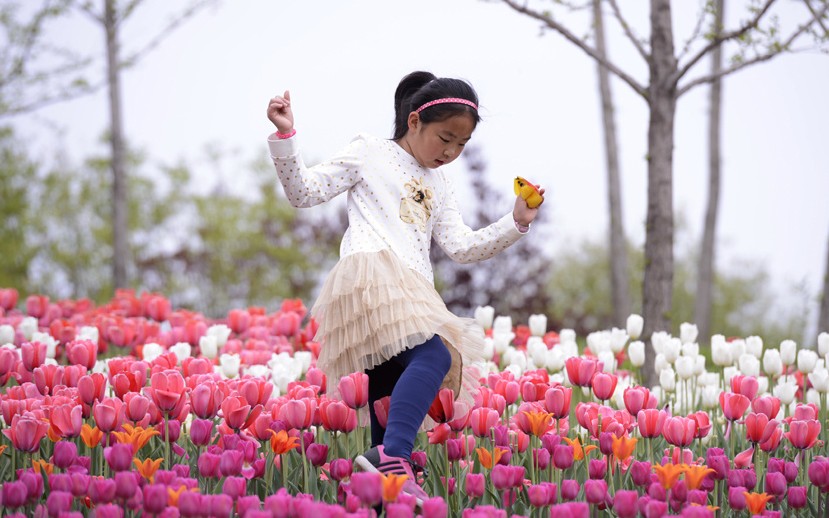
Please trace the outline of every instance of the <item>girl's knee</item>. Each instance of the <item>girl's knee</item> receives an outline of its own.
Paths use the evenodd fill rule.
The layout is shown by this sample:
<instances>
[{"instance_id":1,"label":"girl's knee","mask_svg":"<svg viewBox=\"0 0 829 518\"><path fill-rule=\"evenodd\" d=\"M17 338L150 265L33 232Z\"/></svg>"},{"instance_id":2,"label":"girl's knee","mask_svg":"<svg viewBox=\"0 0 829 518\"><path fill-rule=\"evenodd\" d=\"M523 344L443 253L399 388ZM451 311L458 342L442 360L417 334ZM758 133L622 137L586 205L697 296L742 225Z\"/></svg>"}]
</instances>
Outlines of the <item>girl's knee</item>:
<instances>
[{"instance_id":1,"label":"girl's knee","mask_svg":"<svg viewBox=\"0 0 829 518\"><path fill-rule=\"evenodd\" d=\"M445 376L450 370L452 362L452 356L449 351L447 346L441 341L439 341L439 347L436 347L437 353L435 359L434 358L436 368Z\"/></svg>"}]
</instances>

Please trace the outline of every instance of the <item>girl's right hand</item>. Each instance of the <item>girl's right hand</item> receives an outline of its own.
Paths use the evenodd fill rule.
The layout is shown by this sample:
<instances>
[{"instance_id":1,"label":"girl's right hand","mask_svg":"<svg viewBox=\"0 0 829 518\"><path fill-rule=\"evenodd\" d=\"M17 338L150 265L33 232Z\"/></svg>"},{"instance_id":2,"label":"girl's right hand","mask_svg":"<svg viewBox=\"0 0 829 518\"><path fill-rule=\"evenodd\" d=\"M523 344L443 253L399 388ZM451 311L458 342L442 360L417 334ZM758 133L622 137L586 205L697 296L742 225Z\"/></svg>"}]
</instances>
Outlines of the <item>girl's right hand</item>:
<instances>
[{"instance_id":1,"label":"girl's right hand","mask_svg":"<svg viewBox=\"0 0 829 518\"><path fill-rule=\"evenodd\" d=\"M269 119L276 127L279 133L286 134L290 133L294 127L294 117L291 109L290 96L290 92L286 90L283 96L277 96L272 98L269 103L267 111L267 115Z\"/></svg>"}]
</instances>

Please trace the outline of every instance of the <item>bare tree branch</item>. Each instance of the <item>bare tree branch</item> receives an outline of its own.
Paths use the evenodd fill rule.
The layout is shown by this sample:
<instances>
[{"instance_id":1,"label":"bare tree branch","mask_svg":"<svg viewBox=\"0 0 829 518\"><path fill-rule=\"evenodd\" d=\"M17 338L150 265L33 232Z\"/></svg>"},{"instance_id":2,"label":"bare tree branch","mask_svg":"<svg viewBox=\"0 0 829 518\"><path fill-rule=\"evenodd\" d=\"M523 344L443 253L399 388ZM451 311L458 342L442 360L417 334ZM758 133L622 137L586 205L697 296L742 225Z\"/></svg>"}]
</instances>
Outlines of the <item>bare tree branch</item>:
<instances>
[{"instance_id":1,"label":"bare tree branch","mask_svg":"<svg viewBox=\"0 0 829 518\"><path fill-rule=\"evenodd\" d=\"M829 30L824 23L821 15L816 12L811 4L811 0L805 0L805 4L817 22L823 30L825 37L829 38Z\"/></svg>"},{"instance_id":2,"label":"bare tree branch","mask_svg":"<svg viewBox=\"0 0 829 518\"><path fill-rule=\"evenodd\" d=\"M548 16L544 14L520 5L514 0L501 0L516 11L536 19L540 21L563 36L605 67L627 84L637 93L647 101L648 95L647 90L634 79L609 60L603 57L593 48L584 41L576 36L566 28Z\"/></svg>"},{"instance_id":3,"label":"bare tree branch","mask_svg":"<svg viewBox=\"0 0 829 518\"><path fill-rule=\"evenodd\" d=\"M648 53L642 44L642 43L633 32L630 26L622 15L617 3L616 0L609 0L615 16L617 20L623 29L625 34L632 43L643 59L647 62L650 58Z\"/></svg>"},{"instance_id":4,"label":"bare tree branch","mask_svg":"<svg viewBox=\"0 0 829 518\"><path fill-rule=\"evenodd\" d=\"M769 60L784 51L791 51L791 45L802 35L819 19L829 11L829 2L819 13L811 20L801 25L785 42L765 53L757 55L751 59L735 64L717 73L699 77L691 81L677 90L677 98L696 86L710 82L717 78L731 74L748 66Z\"/></svg>"},{"instance_id":5,"label":"bare tree branch","mask_svg":"<svg viewBox=\"0 0 829 518\"><path fill-rule=\"evenodd\" d=\"M37 110L50 105L83 97L94 93L104 87L107 84L103 81L96 84L90 85L85 85L74 90L62 91L54 95L49 96L45 96L30 102L15 106L4 107L0 112L0 121L1 119Z\"/></svg>"},{"instance_id":6,"label":"bare tree branch","mask_svg":"<svg viewBox=\"0 0 829 518\"><path fill-rule=\"evenodd\" d=\"M692 44L698 37L702 29L703 25L708 13L706 6L703 6L702 11L699 15L694 29L690 37L686 41L684 46L682 50L677 57L677 62L681 61L688 52Z\"/></svg>"},{"instance_id":7,"label":"bare tree branch","mask_svg":"<svg viewBox=\"0 0 829 518\"><path fill-rule=\"evenodd\" d=\"M101 24L105 23L102 15L94 11L93 7L92 7L91 3L86 3L79 6L79 9L97 23Z\"/></svg>"},{"instance_id":8,"label":"bare tree branch","mask_svg":"<svg viewBox=\"0 0 829 518\"><path fill-rule=\"evenodd\" d=\"M725 32L714 38L702 49L693 56L685 65L678 69L670 80L675 84L701 59L709 52L716 47L727 41L741 37L749 31L757 27L763 16L765 15L776 0L766 0L765 4L758 10L754 17L741 27L733 31Z\"/></svg>"}]
</instances>

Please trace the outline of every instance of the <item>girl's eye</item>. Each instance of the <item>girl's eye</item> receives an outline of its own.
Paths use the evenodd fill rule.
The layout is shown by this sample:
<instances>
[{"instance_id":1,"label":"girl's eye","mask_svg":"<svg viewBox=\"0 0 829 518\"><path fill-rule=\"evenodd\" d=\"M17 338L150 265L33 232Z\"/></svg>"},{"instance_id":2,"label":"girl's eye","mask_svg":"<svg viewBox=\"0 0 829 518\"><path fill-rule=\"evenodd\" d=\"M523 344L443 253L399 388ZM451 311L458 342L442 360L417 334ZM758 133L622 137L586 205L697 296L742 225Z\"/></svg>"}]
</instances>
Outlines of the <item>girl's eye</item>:
<instances>
[{"instance_id":1,"label":"girl's eye","mask_svg":"<svg viewBox=\"0 0 829 518\"><path fill-rule=\"evenodd\" d=\"M440 139L445 143L449 143L449 140L444 138L445 137L439 136Z\"/></svg>"}]
</instances>

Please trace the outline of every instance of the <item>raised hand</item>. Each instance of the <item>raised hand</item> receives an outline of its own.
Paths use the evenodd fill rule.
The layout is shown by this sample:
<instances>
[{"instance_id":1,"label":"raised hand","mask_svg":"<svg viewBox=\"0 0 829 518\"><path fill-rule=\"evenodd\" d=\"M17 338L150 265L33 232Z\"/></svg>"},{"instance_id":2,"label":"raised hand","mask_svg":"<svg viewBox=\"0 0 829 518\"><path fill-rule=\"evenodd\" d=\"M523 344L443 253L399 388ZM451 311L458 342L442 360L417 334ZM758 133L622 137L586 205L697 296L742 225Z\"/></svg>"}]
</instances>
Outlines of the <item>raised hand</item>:
<instances>
[{"instance_id":1,"label":"raised hand","mask_svg":"<svg viewBox=\"0 0 829 518\"><path fill-rule=\"evenodd\" d=\"M534 208L530 208L527 203L526 200L519 195L516 199L514 207L513 216L515 221L522 225L529 225L536 217L538 213L539 207ZM546 190L537 185L539 195L543 196Z\"/></svg>"},{"instance_id":2,"label":"raised hand","mask_svg":"<svg viewBox=\"0 0 829 518\"><path fill-rule=\"evenodd\" d=\"M294 127L294 118L291 107L290 96L290 92L286 90L283 96L275 96L269 102L267 110L268 119L276 126L278 132L284 134L290 133Z\"/></svg>"}]
</instances>

